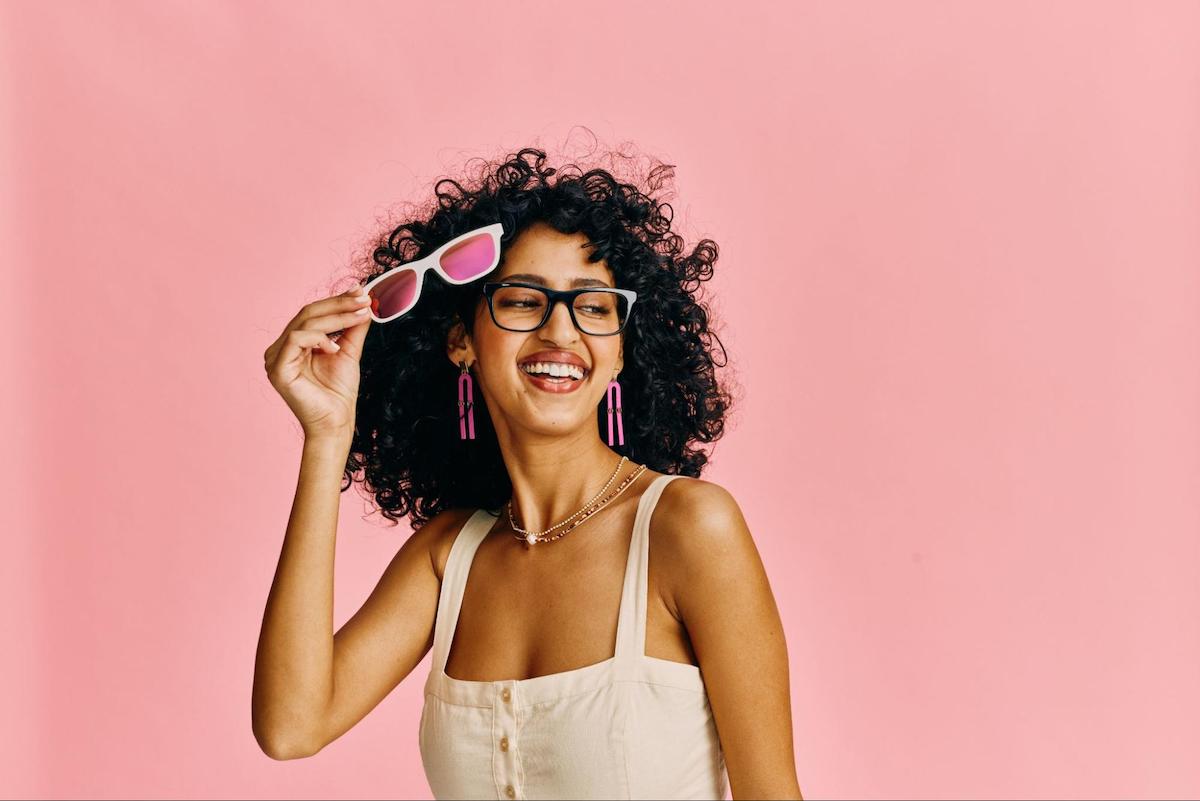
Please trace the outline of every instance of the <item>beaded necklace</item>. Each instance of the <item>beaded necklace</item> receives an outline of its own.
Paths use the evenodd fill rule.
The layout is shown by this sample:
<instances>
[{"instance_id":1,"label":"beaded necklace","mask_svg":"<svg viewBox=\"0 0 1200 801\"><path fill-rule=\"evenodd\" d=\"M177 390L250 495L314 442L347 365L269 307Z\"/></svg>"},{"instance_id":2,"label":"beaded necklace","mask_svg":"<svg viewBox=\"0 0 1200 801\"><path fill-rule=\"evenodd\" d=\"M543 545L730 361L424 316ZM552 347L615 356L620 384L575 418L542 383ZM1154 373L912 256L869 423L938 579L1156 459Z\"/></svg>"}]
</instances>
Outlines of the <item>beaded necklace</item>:
<instances>
[{"instance_id":1,"label":"beaded necklace","mask_svg":"<svg viewBox=\"0 0 1200 801\"><path fill-rule=\"evenodd\" d=\"M509 522L515 539L522 540L531 546L540 542L549 542L560 538L585 521L622 493L647 469L647 465L639 465L621 484L613 494L598 503L593 504L612 484L628 457L622 456L617 468L603 489L578 511L569 516L561 522L541 532L526 531L517 526L514 518L511 498L507 505ZM569 523L568 527L552 537L544 537L548 533Z\"/></svg>"}]
</instances>

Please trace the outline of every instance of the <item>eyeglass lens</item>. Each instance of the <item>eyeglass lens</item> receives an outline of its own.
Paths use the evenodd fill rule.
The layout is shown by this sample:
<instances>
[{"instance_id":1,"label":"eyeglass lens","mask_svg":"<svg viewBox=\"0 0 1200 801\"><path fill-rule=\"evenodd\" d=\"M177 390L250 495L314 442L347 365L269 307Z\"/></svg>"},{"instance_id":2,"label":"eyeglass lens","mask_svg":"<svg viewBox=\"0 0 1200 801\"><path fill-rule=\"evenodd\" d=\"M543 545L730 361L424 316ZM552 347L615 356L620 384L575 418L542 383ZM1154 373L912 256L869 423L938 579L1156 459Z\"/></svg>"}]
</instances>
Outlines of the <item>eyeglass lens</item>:
<instances>
[{"instance_id":1,"label":"eyeglass lens","mask_svg":"<svg viewBox=\"0 0 1200 801\"><path fill-rule=\"evenodd\" d=\"M484 274L491 265L496 255L493 236L489 234L481 234L469 238L448 249L441 257L440 264L443 270L454 279L462 281L471 280Z\"/></svg>"},{"instance_id":2,"label":"eyeglass lens","mask_svg":"<svg viewBox=\"0 0 1200 801\"><path fill-rule=\"evenodd\" d=\"M546 315L546 307L549 301L548 296L541 290L525 287L499 287L492 296L492 311L495 322L501 327L516 331L531 331L536 329ZM628 311L628 303L625 297L613 292L596 291L581 293L575 297L573 305L575 319L580 330L591 335L614 335L623 327Z\"/></svg>"}]
</instances>

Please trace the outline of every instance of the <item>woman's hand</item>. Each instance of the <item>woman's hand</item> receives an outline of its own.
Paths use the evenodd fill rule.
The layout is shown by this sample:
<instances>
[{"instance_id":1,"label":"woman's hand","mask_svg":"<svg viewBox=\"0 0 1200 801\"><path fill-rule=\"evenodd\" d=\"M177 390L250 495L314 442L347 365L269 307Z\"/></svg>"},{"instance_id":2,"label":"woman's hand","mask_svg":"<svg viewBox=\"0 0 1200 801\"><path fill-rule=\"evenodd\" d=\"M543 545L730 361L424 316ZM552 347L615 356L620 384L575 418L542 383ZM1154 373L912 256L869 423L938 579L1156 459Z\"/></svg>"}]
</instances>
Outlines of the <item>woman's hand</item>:
<instances>
[{"instance_id":1,"label":"woman's hand","mask_svg":"<svg viewBox=\"0 0 1200 801\"><path fill-rule=\"evenodd\" d=\"M357 285L347 292L306 304L286 326L281 334L264 353L264 366L271 384L280 394L299 421L307 437L329 434L348 435L352 432L360 378L359 363L364 339L371 321L369 300ZM344 330L337 343L330 338L329 333Z\"/></svg>"}]
</instances>

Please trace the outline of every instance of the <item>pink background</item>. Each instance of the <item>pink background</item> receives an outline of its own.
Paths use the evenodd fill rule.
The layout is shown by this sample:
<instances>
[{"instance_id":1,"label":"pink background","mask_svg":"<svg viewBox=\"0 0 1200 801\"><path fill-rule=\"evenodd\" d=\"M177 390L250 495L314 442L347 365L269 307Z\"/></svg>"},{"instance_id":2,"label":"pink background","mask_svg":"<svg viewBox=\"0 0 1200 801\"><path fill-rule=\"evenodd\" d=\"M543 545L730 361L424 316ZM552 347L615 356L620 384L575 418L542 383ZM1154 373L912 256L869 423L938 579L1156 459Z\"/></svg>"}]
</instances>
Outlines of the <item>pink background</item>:
<instances>
[{"instance_id":1,"label":"pink background","mask_svg":"<svg viewBox=\"0 0 1200 801\"><path fill-rule=\"evenodd\" d=\"M580 140L576 125L678 164L677 222L690 243L707 234L722 247L712 296L745 397L705 476L738 497L767 566L789 637L798 776L806 797L1194 797L1200 794L1200 361L1200 5L1194 2L476 3L6 2L0 11L6 420L0 607L4 627L0 792L43 797L428 797L415 738L427 661L356 727L313 759L275 763L259 751L250 729L250 689L257 632L295 487L300 430L262 372L262 352L300 305L327 294L378 215L397 201L427 198L431 181L469 157ZM344 495L337 553L337 626L363 601L409 529L385 526L355 490Z\"/></svg>"}]
</instances>

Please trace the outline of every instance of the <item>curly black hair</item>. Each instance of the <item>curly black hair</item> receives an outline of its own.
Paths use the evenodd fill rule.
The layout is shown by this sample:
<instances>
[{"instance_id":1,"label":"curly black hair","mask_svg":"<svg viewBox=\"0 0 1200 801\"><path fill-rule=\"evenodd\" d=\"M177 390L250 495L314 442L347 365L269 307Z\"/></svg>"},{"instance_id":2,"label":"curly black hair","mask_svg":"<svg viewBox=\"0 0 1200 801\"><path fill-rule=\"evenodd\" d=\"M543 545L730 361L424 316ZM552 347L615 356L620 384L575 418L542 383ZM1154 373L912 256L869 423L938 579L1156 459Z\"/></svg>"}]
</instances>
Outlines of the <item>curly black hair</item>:
<instances>
[{"instance_id":1,"label":"curly black hair","mask_svg":"<svg viewBox=\"0 0 1200 801\"><path fill-rule=\"evenodd\" d=\"M525 148L494 162L484 161L473 183L443 177L434 184L435 202L408 212L411 219L372 239L354 267L359 285L399 264L411 262L466 231L497 222L503 223L502 249L533 223L545 222L561 233L584 232L593 247L589 261L606 260L617 287L634 289L639 296L624 332L625 369L621 373L624 443L614 450L659 472L698 477L710 456L693 442L712 443L722 436L734 396L728 384L717 379L716 367L727 367L724 348L711 328L709 307L699 298L700 283L711 278L718 255L717 243L705 237L687 253L681 236L671 231L672 206L651 196L673 180L673 166L657 160L642 176L646 191L603 168L584 169L575 163L552 169L543 149ZM460 440L457 385L459 371L446 356L448 330L460 319L470 334L484 279L454 287L427 273L418 307L401 319L370 327L363 346L355 428L341 491L348 490L360 472L382 515L394 523L407 514L415 530L446 509L455 507L497 509L511 496L512 488L482 392L474 393L476 439ZM597 407L597 425L607 434L606 405ZM713 340L722 349L722 363L713 361Z\"/></svg>"}]
</instances>

